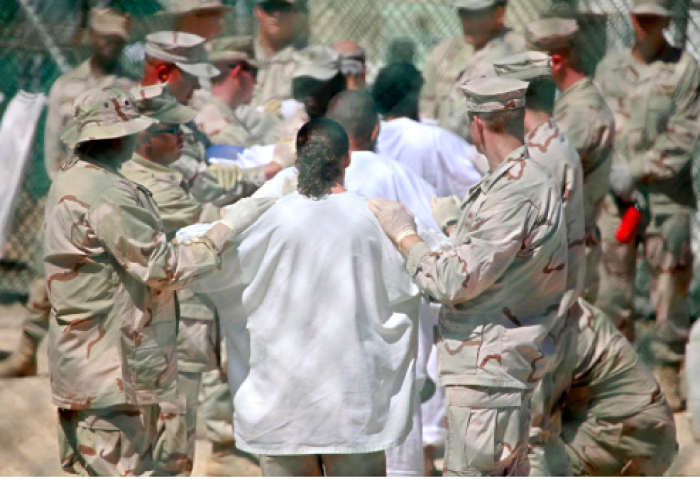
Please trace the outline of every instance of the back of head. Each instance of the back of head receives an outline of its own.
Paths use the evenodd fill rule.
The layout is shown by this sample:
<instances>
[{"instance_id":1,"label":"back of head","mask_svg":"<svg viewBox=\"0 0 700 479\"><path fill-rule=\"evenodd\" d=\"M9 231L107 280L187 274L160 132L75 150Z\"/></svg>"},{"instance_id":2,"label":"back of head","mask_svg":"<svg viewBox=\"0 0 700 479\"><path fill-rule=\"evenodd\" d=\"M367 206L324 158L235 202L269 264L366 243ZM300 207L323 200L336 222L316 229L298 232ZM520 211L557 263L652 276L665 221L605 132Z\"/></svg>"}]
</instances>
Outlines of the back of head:
<instances>
[{"instance_id":1,"label":"back of head","mask_svg":"<svg viewBox=\"0 0 700 479\"><path fill-rule=\"evenodd\" d=\"M292 85L294 98L305 105L306 111L310 118L319 118L325 115L330 100L338 93L344 90L346 85L345 80L340 71L340 55L328 46L312 45L294 55L295 68Z\"/></svg>"},{"instance_id":2,"label":"back of head","mask_svg":"<svg viewBox=\"0 0 700 479\"><path fill-rule=\"evenodd\" d=\"M380 113L386 116L397 117L405 116L417 120L418 112L419 95L423 83L423 79L421 74L414 65L407 63L394 63L383 68L379 73L375 81L372 95Z\"/></svg>"},{"instance_id":3,"label":"back of head","mask_svg":"<svg viewBox=\"0 0 700 479\"><path fill-rule=\"evenodd\" d=\"M349 156L349 143L347 134L341 125L331 119L315 119L302 126L298 133L296 142L297 156L297 168L299 169L298 190L302 195L313 198L318 198L328 193L331 187L339 182L344 168L344 160Z\"/></svg>"},{"instance_id":4,"label":"back of head","mask_svg":"<svg viewBox=\"0 0 700 479\"><path fill-rule=\"evenodd\" d=\"M373 100L368 94L362 91L354 90L343 92L336 96L332 101L326 117L339 123L346 131L348 135L353 141L362 145L366 145L370 142L372 134L379 121L377 109Z\"/></svg>"}]
</instances>

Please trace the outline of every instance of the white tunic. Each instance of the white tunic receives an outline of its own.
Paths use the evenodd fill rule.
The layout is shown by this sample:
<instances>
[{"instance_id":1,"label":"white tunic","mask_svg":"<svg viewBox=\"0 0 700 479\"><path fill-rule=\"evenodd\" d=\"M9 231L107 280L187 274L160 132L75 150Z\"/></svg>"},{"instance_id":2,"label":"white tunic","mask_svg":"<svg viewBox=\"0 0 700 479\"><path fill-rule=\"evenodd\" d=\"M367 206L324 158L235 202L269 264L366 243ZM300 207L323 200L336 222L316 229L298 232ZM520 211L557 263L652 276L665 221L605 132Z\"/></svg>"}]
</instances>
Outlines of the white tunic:
<instances>
[{"instance_id":1,"label":"white tunic","mask_svg":"<svg viewBox=\"0 0 700 479\"><path fill-rule=\"evenodd\" d=\"M417 122L405 117L382 122L377 143L377 152L398 161L411 169L435 188L438 197L457 195L460 199L464 197L471 186L480 180L481 176L475 166L482 160L475 148L463 139L442 128Z\"/></svg>"},{"instance_id":2,"label":"white tunic","mask_svg":"<svg viewBox=\"0 0 700 479\"><path fill-rule=\"evenodd\" d=\"M294 193L284 197L238 238L238 253L226 255L221 273L199 284L197 290L208 293L217 304L227 340L227 350L239 359L229 358L229 377L234 397L234 430L237 446L251 453L272 455L299 454L360 453L383 450L403 442L409 430L413 404L416 337L415 319L417 312L419 291L405 270L403 258L386 237L373 214L366 208L366 200L350 192L314 200Z\"/></svg>"}]
</instances>

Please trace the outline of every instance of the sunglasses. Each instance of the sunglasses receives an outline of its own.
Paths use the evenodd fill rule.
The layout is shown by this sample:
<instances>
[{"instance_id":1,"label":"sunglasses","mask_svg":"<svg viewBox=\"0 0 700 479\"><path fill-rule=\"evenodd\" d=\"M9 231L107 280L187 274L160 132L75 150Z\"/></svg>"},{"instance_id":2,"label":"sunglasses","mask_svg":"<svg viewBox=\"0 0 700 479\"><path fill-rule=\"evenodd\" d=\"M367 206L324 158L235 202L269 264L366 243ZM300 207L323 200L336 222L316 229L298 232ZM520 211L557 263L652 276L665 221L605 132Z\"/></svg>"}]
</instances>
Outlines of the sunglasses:
<instances>
[{"instance_id":1,"label":"sunglasses","mask_svg":"<svg viewBox=\"0 0 700 479\"><path fill-rule=\"evenodd\" d=\"M171 125L171 126L164 128L159 128L157 127L150 130L151 134L155 136L155 135L168 134L176 135L181 131L180 129L180 125Z\"/></svg>"},{"instance_id":2,"label":"sunglasses","mask_svg":"<svg viewBox=\"0 0 700 479\"><path fill-rule=\"evenodd\" d=\"M259 5L267 14L271 14L279 12L280 13L288 13L294 10L295 6L291 4L284 2L264 2Z\"/></svg>"},{"instance_id":3,"label":"sunglasses","mask_svg":"<svg viewBox=\"0 0 700 479\"><path fill-rule=\"evenodd\" d=\"M254 78L256 78L258 73L258 68L254 66L249 64L246 64L242 66L242 70L249 72L253 77Z\"/></svg>"}]
</instances>

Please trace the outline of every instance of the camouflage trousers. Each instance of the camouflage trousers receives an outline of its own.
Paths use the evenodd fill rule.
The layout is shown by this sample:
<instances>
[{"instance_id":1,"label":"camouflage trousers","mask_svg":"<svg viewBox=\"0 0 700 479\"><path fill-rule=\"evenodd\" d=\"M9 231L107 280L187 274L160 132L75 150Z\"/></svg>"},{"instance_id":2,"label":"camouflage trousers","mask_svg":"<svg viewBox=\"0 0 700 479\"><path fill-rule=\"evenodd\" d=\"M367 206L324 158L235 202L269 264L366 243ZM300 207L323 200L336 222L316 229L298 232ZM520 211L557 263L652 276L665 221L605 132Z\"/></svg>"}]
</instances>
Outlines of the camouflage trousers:
<instances>
[{"instance_id":1,"label":"camouflage trousers","mask_svg":"<svg viewBox=\"0 0 700 479\"><path fill-rule=\"evenodd\" d=\"M141 407L124 405L100 409L70 410L58 409L59 425L58 429L61 466L65 472L87 476L101 476L152 475L154 466L153 452L158 436L156 423L160 409L158 405L150 405Z\"/></svg>"},{"instance_id":2,"label":"camouflage trousers","mask_svg":"<svg viewBox=\"0 0 700 479\"><path fill-rule=\"evenodd\" d=\"M49 326L49 319L51 308L48 296L48 292L45 279L43 274L34 279L29 286L29 295L27 305L28 314L23 323L23 332L33 340L36 344L40 343L47 334Z\"/></svg>"},{"instance_id":3,"label":"camouflage trousers","mask_svg":"<svg viewBox=\"0 0 700 479\"><path fill-rule=\"evenodd\" d=\"M622 218L613 200L607 197L599 223L602 236L602 259L599 269L600 281L595 305L603 310L630 341L634 339L633 321L634 317L633 305L637 255L637 244L641 243L651 274L650 298L655 310L657 326L654 331L652 350L658 362L671 363L682 362L684 345L688 338L690 325L689 316L688 291L692 277L692 259L690 228L690 215L685 213L652 218L650 228L646 231L639 232L637 242L621 243L614 236Z\"/></svg>"},{"instance_id":4,"label":"camouflage trousers","mask_svg":"<svg viewBox=\"0 0 700 479\"><path fill-rule=\"evenodd\" d=\"M260 455L260 463L263 476L274 477L299 477L322 476L351 477L379 477L386 476L386 463L384 450L378 452L355 454L292 455L280 456L274 456Z\"/></svg>"},{"instance_id":5,"label":"camouflage trousers","mask_svg":"<svg viewBox=\"0 0 700 479\"><path fill-rule=\"evenodd\" d=\"M573 467L573 474L577 476L661 476L668 469L676 455L678 446L675 440L675 427L670 410L664 402L656 402L649 405L633 416L602 418L596 415L580 415L586 417L586 421L565 420L562 426L562 438ZM616 405L625 398L619 396L610 400L610 410L613 411Z\"/></svg>"},{"instance_id":6,"label":"camouflage trousers","mask_svg":"<svg viewBox=\"0 0 700 479\"><path fill-rule=\"evenodd\" d=\"M527 453L530 422L530 391L512 389L448 386L446 390L447 405L446 409L447 429L443 476L528 476L530 468Z\"/></svg>"},{"instance_id":7,"label":"camouflage trousers","mask_svg":"<svg viewBox=\"0 0 700 479\"><path fill-rule=\"evenodd\" d=\"M161 408L157 423L158 439L154 449L155 475L162 476L189 476L193 470L195 449L198 399L202 373L180 371L178 375L178 388L179 396L177 400L160 403Z\"/></svg>"}]
</instances>

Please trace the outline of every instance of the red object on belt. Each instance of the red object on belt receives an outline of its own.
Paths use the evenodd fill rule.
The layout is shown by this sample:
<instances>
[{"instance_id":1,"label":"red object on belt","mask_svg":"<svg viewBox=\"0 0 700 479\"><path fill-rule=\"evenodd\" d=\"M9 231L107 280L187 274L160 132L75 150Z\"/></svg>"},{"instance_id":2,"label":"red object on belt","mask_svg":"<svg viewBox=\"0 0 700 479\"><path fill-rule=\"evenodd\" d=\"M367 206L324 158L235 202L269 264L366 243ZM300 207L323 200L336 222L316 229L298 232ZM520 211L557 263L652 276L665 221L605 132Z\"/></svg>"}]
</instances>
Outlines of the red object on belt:
<instances>
[{"instance_id":1,"label":"red object on belt","mask_svg":"<svg viewBox=\"0 0 700 479\"><path fill-rule=\"evenodd\" d=\"M628 243L634 238L638 229L642 219L642 215L637 204L627 209L615 234L617 240L623 243Z\"/></svg>"}]
</instances>

